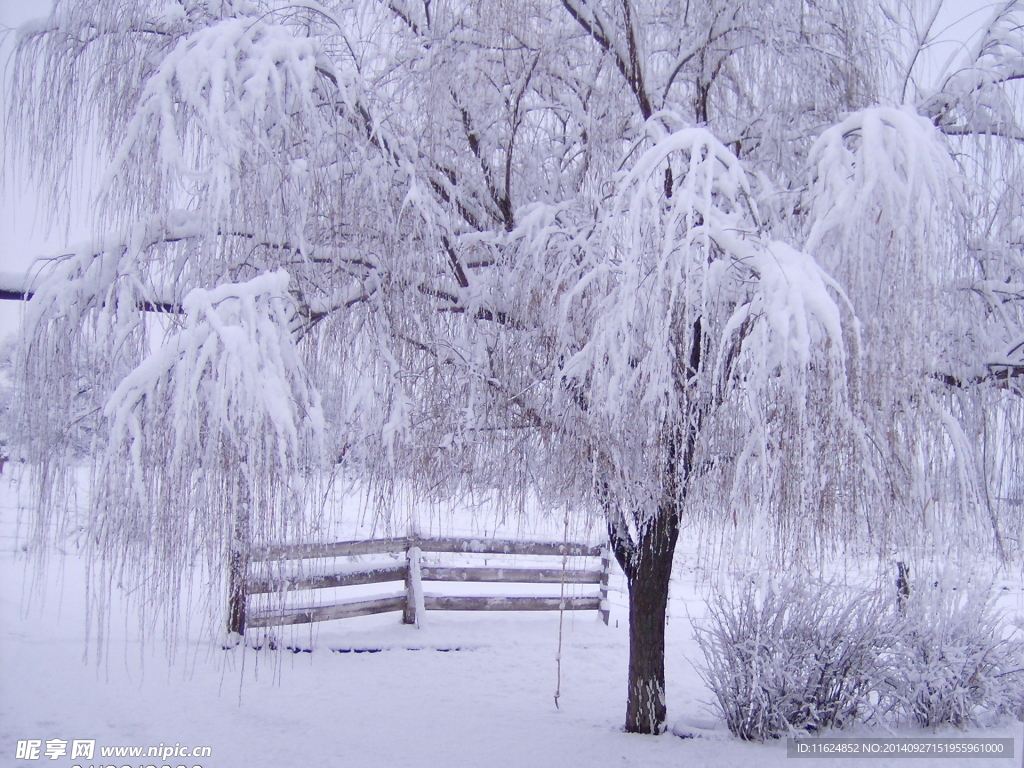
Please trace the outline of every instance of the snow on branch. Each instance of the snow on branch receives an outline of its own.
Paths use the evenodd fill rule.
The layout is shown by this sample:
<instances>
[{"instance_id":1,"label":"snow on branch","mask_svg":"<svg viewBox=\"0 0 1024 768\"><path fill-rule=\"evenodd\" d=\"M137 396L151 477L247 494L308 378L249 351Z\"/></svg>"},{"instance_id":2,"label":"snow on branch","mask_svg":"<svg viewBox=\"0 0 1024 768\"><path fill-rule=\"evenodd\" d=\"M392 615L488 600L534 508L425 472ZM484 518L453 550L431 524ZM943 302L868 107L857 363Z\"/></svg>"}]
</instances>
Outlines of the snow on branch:
<instances>
[{"instance_id":1,"label":"snow on branch","mask_svg":"<svg viewBox=\"0 0 1024 768\"><path fill-rule=\"evenodd\" d=\"M294 220L302 223L303 196L309 194L306 176L310 169L302 148L309 122L316 119L318 43L287 26L272 24L259 17L240 15L223 18L180 38L144 83L133 116L104 179L103 188L109 190L118 178L122 187L141 174L162 184L161 191L171 199L184 192L196 198L208 228L234 226L240 218L231 208L238 203L233 197L247 175L264 189L293 189L298 210ZM298 243L303 243L303 230L294 228L288 235ZM274 210L273 199L267 199L268 211Z\"/></svg>"},{"instance_id":2,"label":"snow on branch","mask_svg":"<svg viewBox=\"0 0 1024 768\"><path fill-rule=\"evenodd\" d=\"M998 389L1012 389L1012 369L986 365L1015 335L1012 308L1000 310L998 298L986 305L961 287L984 284L978 277L1009 278L1005 261L983 255L996 246L977 247L985 223L978 222L967 169L958 164L941 129L909 107L873 106L852 114L820 136L809 156L807 249L844 288L859 325L860 351L850 379L859 429L859 459L869 469L866 507L877 517L872 527L885 531L900 546L926 529L938 547L949 541L994 542L1001 551L1004 525L983 490L985 467L975 458L987 450L1005 451L985 445L987 428L976 424L972 430L953 431L951 413L972 413L984 418L986 400L999 397ZM972 511L976 514L934 525L934 509Z\"/></svg>"},{"instance_id":3,"label":"snow on branch","mask_svg":"<svg viewBox=\"0 0 1024 768\"><path fill-rule=\"evenodd\" d=\"M244 554L252 546L282 541L306 526L304 498L309 489L304 477L319 461L324 423L319 394L308 383L289 328L293 316L288 274L281 269L244 282L190 291L183 301L184 327L156 348L122 379L103 407L106 444L94 470L87 540L99 585L113 574L138 602L144 618L172 620L184 599L193 568L202 566L215 586L224 576L228 552ZM213 616L223 615L222 590L214 588L201 597ZM209 629L220 632L219 621Z\"/></svg>"},{"instance_id":4,"label":"snow on branch","mask_svg":"<svg viewBox=\"0 0 1024 768\"><path fill-rule=\"evenodd\" d=\"M968 223L962 219L967 185L939 129L909 108L873 107L851 115L823 133L812 149L812 218L806 248L824 261L853 296L856 314L868 324L868 338L900 313L905 338L918 338L908 346L905 374L914 379L929 378L960 387L969 383L1000 382L1017 376L1023 360L1012 312L999 305L1014 299L1016 287L1012 281L975 279L966 238ZM954 286L966 280L985 299L998 327L991 331L980 321L975 328L952 327ZM982 367L970 362L980 357L964 349L968 339L980 341Z\"/></svg>"},{"instance_id":5,"label":"snow on branch","mask_svg":"<svg viewBox=\"0 0 1024 768\"><path fill-rule=\"evenodd\" d=\"M136 491L141 501L146 499L146 483L140 480L145 469L143 433L152 430L171 443L171 468L196 459L196 453L225 449L236 452L243 462L251 446L273 447L279 467L295 467L302 452L302 433L318 434L324 426L317 393L305 383L291 333L287 273L282 270L257 277L245 283L222 285L212 290L194 289L184 298L185 328L154 352L120 383L108 400L103 413L110 422L111 445L130 456L137 476ZM262 441L252 442L253 434L262 434Z\"/></svg>"},{"instance_id":6,"label":"snow on branch","mask_svg":"<svg viewBox=\"0 0 1024 768\"><path fill-rule=\"evenodd\" d=\"M842 295L834 281L807 255L763 235L744 169L735 156L704 128L688 128L659 136L622 177L603 233L614 251L610 261L598 267L614 281L590 341L563 366L565 378L589 379L609 413L619 413L625 402L663 403L662 419L679 412L677 398L697 370L681 373L682 360L689 360L694 344L707 344L694 336L698 319L707 333L724 332L725 337L713 341L717 351L742 319L765 320L765 334L758 340L773 351L763 358L768 371L784 366L807 367L812 357L812 347L830 338L835 361L841 364L844 347L839 309L831 292ZM674 180L667 195L666 175Z\"/></svg>"},{"instance_id":7,"label":"snow on branch","mask_svg":"<svg viewBox=\"0 0 1024 768\"><path fill-rule=\"evenodd\" d=\"M914 388L940 365L964 366L972 356L964 347L967 337L964 328L951 326L958 314L950 304L954 299L950 287L971 268L965 257L964 180L941 133L927 120L908 108L877 106L854 113L820 135L809 156L810 186L808 191L810 216L805 247L844 288L863 330L865 346L886 344L895 326L903 329L898 345L888 350L887 361L878 356L879 374L888 369L887 385Z\"/></svg>"},{"instance_id":8,"label":"snow on branch","mask_svg":"<svg viewBox=\"0 0 1024 768\"><path fill-rule=\"evenodd\" d=\"M724 506L730 504L730 488L743 483L761 484L764 498L771 492L774 454L789 452L799 457L790 463L812 476L813 430L791 439L769 411L783 411L807 428L810 410L834 411L826 422L844 412L847 352L843 306L849 314L849 302L836 282L808 255L764 233L743 164L706 129L688 127L668 133L652 119L645 148L619 177L589 248L592 253L605 252L577 276L579 288L563 292L560 311L568 326L590 328L584 343L567 350L560 372L562 385L556 396L579 404L594 433L610 436L600 447L609 470L601 473L617 500L631 510L659 505L660 493L674 493L671 479L678 472L680 489L690 482L697 440L704 440L702 428L721 435L729 431L733 459L718 491ZM777 502L790 508L806 502L790 499ZM665 473L665 452L677 466Z\"/></svg>"},{"instance_id":9,"label":"snow on branch","mask_svg":"<svg viewBox=\"0 0 1024 768\"><path fill-rule=\"evenodd\" d=\"M992 135L1020 141L1024 140L1024 130L1021 125L1019 103L1010 84L1024 78L1024 38L1022 22L1022 3L1006 2L998 5L955 71L947 75L935 91L923 94L916 109L948 135Z\"/></svg>"},{"instance_id":10,"label":"snow on branch","mask_svg":"<svg viewBox=\"0 0 1024 768\"><path fill-rule=\"evenodd\" d=\"M813 222L805 248L814 253L831 230L848 232L881 210L892 221L927 220L935 215L934 210L948 204L945 198L955 193L958 172L935 127L909 108L873 107L853 114L824 132L812 148L808 163L812 171Z\"/></svg>"},{"instance_id":11,"label":"snow on branch","mask_svg":"<svg viewBox=\"0 0 1024 768\"><path fill-rule=\"evenodd\" d=\"M108 318L117 316L118 312L133 314L135 310L180 312L167 285L156 288L148 284L146 264L149 249L179 245L200 235L200 223L193 212L173 210L164 215L140 222L125 232L113 233L97 241L84 241L66 255L36 260L35 271L25 281L32 287L29 308L27 325L34 326L46 317L80 316L91 310L99 309Z\"/></svg>"}]
</instances>

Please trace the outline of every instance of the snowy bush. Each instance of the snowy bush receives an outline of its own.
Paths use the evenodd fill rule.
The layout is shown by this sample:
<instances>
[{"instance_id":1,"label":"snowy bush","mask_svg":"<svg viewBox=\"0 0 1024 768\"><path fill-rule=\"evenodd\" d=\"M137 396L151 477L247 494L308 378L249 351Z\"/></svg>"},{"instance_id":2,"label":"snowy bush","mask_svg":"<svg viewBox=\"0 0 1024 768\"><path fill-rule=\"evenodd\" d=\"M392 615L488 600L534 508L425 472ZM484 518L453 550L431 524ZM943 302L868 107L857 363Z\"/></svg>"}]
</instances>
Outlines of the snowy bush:
<instances>
[{"instance_id":1,"label":"snowy bush","mask_svg":"<svg viewBox=\"0 0 1024 768\"><path fill-rule=\"evenodd\" d=\"M713 693L730 732L745 740L776 738L795 732L840 727L856 719L866 706L878 672L879 651L891 644L892 612L877 591L856 592L834 585L791 580L760 587L750 583L719 593L710 605L706 622L698 629L697 638L707 660L703 676Z\"/></svg>"},{"instance_id":2,"label":"snowy bush","mask_svg":"<svg viewBox=\"0 0 1024 768\"><path fill-rule=\"evenodd\" d=\"M930 728L947 724L961 727L988 722L1024 709L1024 640L1005 638L991 591L968 587L949 588L932 581L914 585L902 608L877 589L861 589L788 580L760 587L750 582L714 594L706 621L698 627L697 640L707 659L702 674L730 731L744 740L776 738L795 732L841 727L858 720L898 724L908 722Z\"/></svg>"},{"instance_id":3,"label":"snowy bush","mask_svg":"<svg viewBox=\"0 0 1024 768\"><path fill-rule=\"evenodd\" d=\"M947 589L936 583L914 589L905 609L905 623L886 659L886 671L879 694L895 721L911 721L927 728L947 724L964 727L1021 711L1024 700L1023 642L1016 638L1004 638L992 593L976 588Z\"/></svg>"}]
</instances>

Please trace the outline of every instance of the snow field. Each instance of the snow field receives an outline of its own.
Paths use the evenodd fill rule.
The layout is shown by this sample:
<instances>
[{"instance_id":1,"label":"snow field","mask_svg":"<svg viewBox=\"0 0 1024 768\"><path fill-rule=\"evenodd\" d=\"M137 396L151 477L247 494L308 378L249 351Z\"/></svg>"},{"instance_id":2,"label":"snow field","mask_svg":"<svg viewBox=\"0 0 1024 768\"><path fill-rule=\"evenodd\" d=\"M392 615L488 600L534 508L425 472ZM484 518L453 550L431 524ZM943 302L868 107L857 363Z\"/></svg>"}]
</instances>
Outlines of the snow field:
<instances>
[{"instance_id":1,"label":"snow field","mask_svg":"<svg viewBox=\"0 0 1024 768\"><path fill-rule=\"evenodd\" d=\"M158 642L144 646L137 636L133 615L114 605L101 663L85 658L84 563L72 552L52 556L47 569L45 600L29 588L32 575L15 524L19 499L8 467L0 482L0 767L36 765L14 757L18 739L96 739L97 746L210 745L213 757L184 761L207 768L338 766L522 767L687 766L780 768L788 764L785 742L744 743L734 739L706 708L712 697L692 664L700 658L689 618L703 615L701 570L693 565L693 542L683 542L669 612L666 665L671 732L656 738L621 733L628 654L625 598L619 573L612 578L612 623L605 628L594 611L564 614L561 695L555 708L558 613L472 614L429 612L421 630L401 625L398 613L289 628L283 643L299 651L222 650L195 636L169 661ZM999 728L937 735L1014 738L1018 757L1011 760L941 760L945 768L1020 766L1021 724L1011 723ZM854 760L806 760L797 766L841 768ZM927 765L927 761L876 759L870 766ZM887 736L868 728L835 733L839 736ZM61 768L83 762L64 758L41 763ZM1018 582L1005 600L1020 603ZM898 736L934 735L901 728ZM499 585L474 585L481 593Z\"/></svg>"}]
</instances>

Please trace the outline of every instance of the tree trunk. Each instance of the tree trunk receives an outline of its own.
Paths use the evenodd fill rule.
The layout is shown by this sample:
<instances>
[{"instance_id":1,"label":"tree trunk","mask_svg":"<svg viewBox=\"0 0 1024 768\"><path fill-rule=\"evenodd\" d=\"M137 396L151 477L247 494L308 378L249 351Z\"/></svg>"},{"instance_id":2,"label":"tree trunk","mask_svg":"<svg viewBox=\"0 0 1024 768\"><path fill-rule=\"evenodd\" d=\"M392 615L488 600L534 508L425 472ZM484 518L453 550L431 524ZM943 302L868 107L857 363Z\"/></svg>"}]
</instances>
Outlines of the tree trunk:
<instances>
[{"instance_id":1,"label":"tree trunk","mask_svg":"<svg viewBox=\"0 0 1024 768\"><path fill-rule=\"evenodd\" d=\"M665 679L664 663L666 615L671 574L683 506L692 469L696 443L703 421L703 411L694 407L686 415L683 428L672 428L669 432L662 499L654 515L649 518L642 509L634 513L636 536L634 541L620 504L611 496L607 482L599 486L607 518L610 546L627 579L630 611L630 652L625 732L655 734L663 732L666 718ZM702 355L702 331L699 318L694 324L689 366L679 374L679 380L689 382L700 367Z\"/></svg>"},{"instance_id":2,"label":"tree trunk","mask_svg":"<svg viewBox=\"0 0 1024 768\"><path fill-rule=\"evenodd\" d=\"M663 507L640 535L635 545L632 566L627 574L629 594L630 650L627 707L625 730L632 733L655 734L663 732L666 716L664 656L665 650L665 628L667 604L674 551L678 535L678 510Z\"/></svg>"}]
</instances>

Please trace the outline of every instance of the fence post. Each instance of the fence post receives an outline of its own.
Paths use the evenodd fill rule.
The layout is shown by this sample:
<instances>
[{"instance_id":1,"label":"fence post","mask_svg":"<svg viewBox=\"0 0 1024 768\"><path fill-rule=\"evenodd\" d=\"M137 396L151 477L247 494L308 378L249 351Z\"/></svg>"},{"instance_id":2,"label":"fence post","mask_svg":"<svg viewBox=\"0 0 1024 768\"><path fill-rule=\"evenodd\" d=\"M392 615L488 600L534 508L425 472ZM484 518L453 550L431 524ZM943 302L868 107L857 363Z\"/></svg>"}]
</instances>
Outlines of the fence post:
<instances>
[{"instance_id":1,"label":"fence post","mask_svg":"<svg viewBox=\"0 0 1024 768\"><path fill-rule=\"evenodd\" d=\"M242 636L245 632L246 621L247 582L250 554L250 515L248 489L245 485L247 479L243 477L240 482L240 492L235 514L229 561L229 579L228 632Z\"/></svg>"},{"instance_id":2,"label":"fence post","mask_svg":"<svg viewBox=\"0 0 1024 768\"><path fill-rule=\"evenodd\" d=\"M403 615L403 623L419 626L422 619L421 614L425 610L421 579L420 562L421 549L416 544L417 539L410 539L410 545L407 550L406 603Z\"/></svg>"},{"instance_id":3,"label":"fence post","mask_svg":"<svg viewBox=\"0 0 1024 768\"><path fill-rule=\"evenodd\" d=\"M911 587L910 582L910 568L903 560L896 563L897 569L897 577L895 581L897 608L902 613L910 596Z\"/></svg>"},{"instance_id":4,"label":"fence post","mask_svg":"<svg viewBox=\"0 0 1024 768\"><path fill-rule=\"evenodd\" d=\"M601 599L599 610L603 621L606 626L609 625L610 615L610 605L608 601L610 569L611 565L611 553L609 545L602 546L601 555L600 599Z\"/></svg>"}]
</instances>

